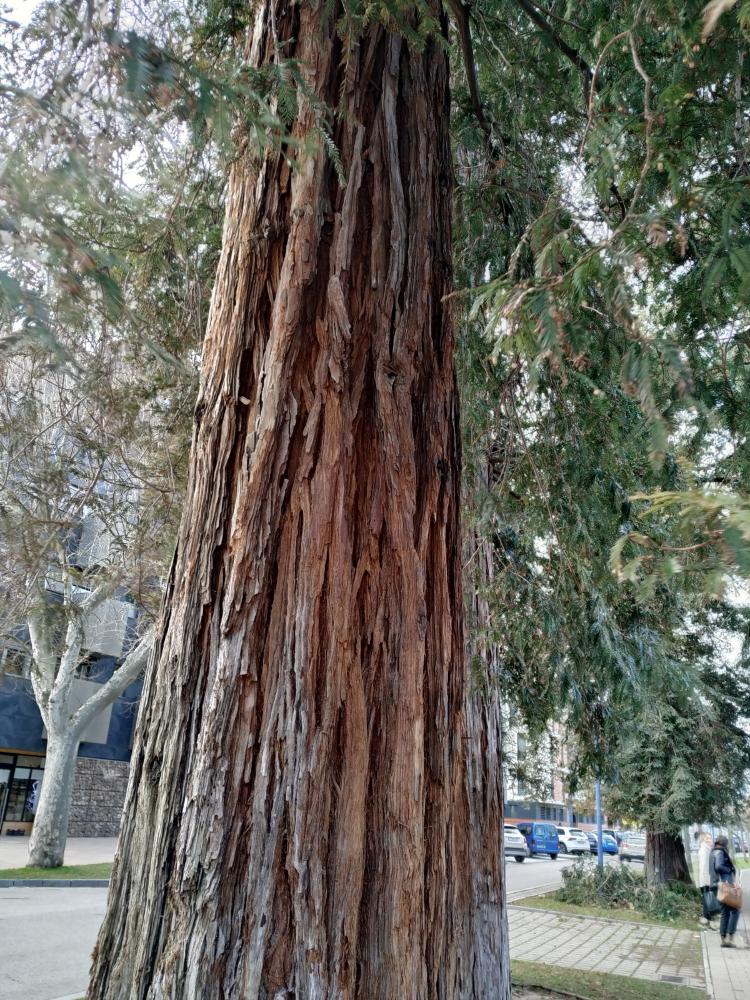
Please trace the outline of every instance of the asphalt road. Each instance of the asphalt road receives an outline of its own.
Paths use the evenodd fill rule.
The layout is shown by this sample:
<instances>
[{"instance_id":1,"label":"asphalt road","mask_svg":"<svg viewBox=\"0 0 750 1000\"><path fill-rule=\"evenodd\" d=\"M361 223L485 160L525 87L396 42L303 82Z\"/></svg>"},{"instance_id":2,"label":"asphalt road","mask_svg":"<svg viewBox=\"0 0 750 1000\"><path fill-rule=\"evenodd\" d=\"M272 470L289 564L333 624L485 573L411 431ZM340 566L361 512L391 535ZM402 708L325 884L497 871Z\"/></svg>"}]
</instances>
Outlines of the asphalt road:
<instances>
[{"instance_id":1,"label":"asphalt road","mask_svg":"<svg viewBox=\"0 0 750 1000\"><path fill-rule=\"evenodd\" d=\"M562 870L571 864L571 858L561 855L554 861L544 858L528 858L522 863L518 863L511 857L506 858L506 892L509 900L517 899L527 895L546 892L558 887L562 879Z\"/></svg>"},{"instance_id":2,"label":"asphalt road","mask_svg":"<svg viewBox=\"0 0 750 1000\"><path fill-rule=\"evenodd\" d=\"M0 1000L71 1000L83 995L88 976L90 956L105 909L107 889L51 888L16 888L0 889ZM560 884L563 868L572 863L569 857L561 856L555 861L540 858L528 859L520 865L510 858L506 864L508 898L512 900L530 894L548 891Z\"/></svg>"},{"instance_id":3,"label":"asphalt road","mask_svg":"<svg viewBox=\"0 0 750 1000\"><path fill-rule=\"evenodd\" d=\"M506 890L508 899L512 901L527 895L540 894L557 888L561 883L563 869L572 864L575 859L567 855L560 854L555 862L545 858L528 858L522 863L518 863L512 858L506 858ZM619 863L618 859L613 857L605 857L605 863ZM590 861L595 864L595 858L592 854ZM633 867L640 869L641 865L637 863Z\"/></svg>"},{"instance_id":4,"label":"asphalt road","mask_svg":"<svg viewBox=\"0 0 750 1000\"><path fill-rule=\"evenodd\" d=\"M82 996L88 976L90 955L105 911L107 889L71 888L14 888L0 889L0 1000L52 1000L57 998Z\"/></svg>"}]
</instances>

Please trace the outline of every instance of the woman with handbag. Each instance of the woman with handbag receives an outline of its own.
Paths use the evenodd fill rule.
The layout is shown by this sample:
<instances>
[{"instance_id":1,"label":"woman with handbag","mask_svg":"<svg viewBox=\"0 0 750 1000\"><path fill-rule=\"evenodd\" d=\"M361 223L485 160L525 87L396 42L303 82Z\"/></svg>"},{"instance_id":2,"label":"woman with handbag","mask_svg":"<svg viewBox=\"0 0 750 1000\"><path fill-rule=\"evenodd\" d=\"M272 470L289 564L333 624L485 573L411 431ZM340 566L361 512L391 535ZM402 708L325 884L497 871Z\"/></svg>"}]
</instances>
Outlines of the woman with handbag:
<instances>
[{"instance_id":1,"label":"woman with handbag","mask_svg":"<svg viewBox=\"0 0 750 1000\"><path fill-rule=\"evenodd\" d=\"M728 851L728 839L724 835L716 837L714 847L710 859L711 874L718 881L718 897L721 907L720 935L722 947L736 947L734 937L738 921L741 904L741 890L734 885L736 870Z\"/></svg>"},{"instance_id":2,"label":"woman with handbag","mask_svg":"<svg viewBox=\"0 0 750 1000\"><path fill-rule=\"evenodd\" d=\"M712 836L708 833L702 833L698 853L698 883L701 894L703 914L699 922L704 926L714 930L719 929L719 924L713 922L713 918L717 916L721 911L716 895L716 885L712 885L712 879L710 863L710 857L714 842ZM719 876L715 876L717 883Z\"/></svg>"}]
</instances>

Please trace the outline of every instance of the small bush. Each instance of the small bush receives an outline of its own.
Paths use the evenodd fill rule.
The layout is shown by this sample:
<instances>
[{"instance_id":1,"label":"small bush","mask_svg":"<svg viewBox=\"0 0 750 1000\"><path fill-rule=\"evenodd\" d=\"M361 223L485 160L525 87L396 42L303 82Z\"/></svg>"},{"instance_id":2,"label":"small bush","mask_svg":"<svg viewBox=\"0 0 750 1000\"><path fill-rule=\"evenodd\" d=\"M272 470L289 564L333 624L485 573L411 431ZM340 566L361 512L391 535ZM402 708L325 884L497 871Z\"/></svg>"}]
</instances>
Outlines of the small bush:
<instances>
[{"instance_id":1,"label":"small bush","mask_svg":"<svg viewBox=\"0 0 750 1000\"><path fill-rule=\"evenodd\" d=\"M637 911L651 918L665 921L697 919L700 913L700 897L697 888L677 882L650 888L641 873L621 865L607 865L602 869L588 860L580 860L562 871L563 880L562 885L555 894L556 900L576 905L593 905L613 909L628 909Z\"/></svg>"}]
</instances>

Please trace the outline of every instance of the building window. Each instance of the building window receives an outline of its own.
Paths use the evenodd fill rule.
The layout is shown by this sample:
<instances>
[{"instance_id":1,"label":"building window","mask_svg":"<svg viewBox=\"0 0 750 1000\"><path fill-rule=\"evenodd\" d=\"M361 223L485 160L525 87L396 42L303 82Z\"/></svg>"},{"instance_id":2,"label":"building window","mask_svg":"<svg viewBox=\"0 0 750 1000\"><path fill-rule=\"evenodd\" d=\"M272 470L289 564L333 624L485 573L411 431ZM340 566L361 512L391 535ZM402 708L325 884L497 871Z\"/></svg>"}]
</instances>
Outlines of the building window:
<instances>
[{"instance_id":1,"label":"building window","mask_svg":"<svg viewBox=\"0 0 750 1000\"><path fill-rule=\"evenodd\" d=\"M80 660L76 668L76 676L82 679L97 679L97 675L101 672L101 667L99 662L99 658L95 653L90 653L83 656Z\"/></svg>"},{"instance_id":2,"label":"building window","mask_svg":"<svg viewBox=\"0 0 750 1000\"><path fill-rule=\"evenodd\" d=\"M0 759L0 831L4 832L7 825L32 823L36 812L43 773L45 757L29 755L1 754Z\"/></svg>"},{"instance_id":3,"label":"building window","mask_svg":"<svg viewBox=\"0 0 750 1000\"><path fill-rule=\"evenodd\" d=\"M26 678L30 676L31 657L28 651L21 647L6 647L0 653L0 674L4 674L23 677Z\"/></svg>"}]
</instances>

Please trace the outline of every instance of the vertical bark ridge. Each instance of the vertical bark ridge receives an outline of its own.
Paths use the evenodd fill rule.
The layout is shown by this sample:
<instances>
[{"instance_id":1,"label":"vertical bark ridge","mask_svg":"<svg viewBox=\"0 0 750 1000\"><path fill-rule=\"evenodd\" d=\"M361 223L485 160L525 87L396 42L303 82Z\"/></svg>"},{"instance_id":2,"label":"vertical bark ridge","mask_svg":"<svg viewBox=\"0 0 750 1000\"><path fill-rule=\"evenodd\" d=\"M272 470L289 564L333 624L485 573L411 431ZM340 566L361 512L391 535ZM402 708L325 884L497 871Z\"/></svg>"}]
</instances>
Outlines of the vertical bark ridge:
<instances>
[{"instance_id":1,"label":"vertical bark ridge","mask_svg":"<svg viewBox=\"0 0 750 1000\"><path fill-rule=\"evenodd\" d=\"M276 58L272 24L283 51L299 60L318 95L342 94L335 136L348 180L343 187L322 149L301 157L294 173L277 151L239 161L231 176L223 247L206 337L187 500L159 641L147 680L110 903L94 960L89 997L94 998L434 998L472 996L471 884L464 740L464 663L458 506L460 460L452 333L449 311L451 182L446 53L432 40L420 54L378 25L369 27L342 64L334 27L312 6L264 0L258 6L249 57L256 66ZM305 140L316 126L315 110L302 101L295 131Z\"/></svg>"}]
</instances>

